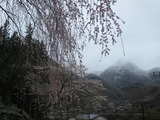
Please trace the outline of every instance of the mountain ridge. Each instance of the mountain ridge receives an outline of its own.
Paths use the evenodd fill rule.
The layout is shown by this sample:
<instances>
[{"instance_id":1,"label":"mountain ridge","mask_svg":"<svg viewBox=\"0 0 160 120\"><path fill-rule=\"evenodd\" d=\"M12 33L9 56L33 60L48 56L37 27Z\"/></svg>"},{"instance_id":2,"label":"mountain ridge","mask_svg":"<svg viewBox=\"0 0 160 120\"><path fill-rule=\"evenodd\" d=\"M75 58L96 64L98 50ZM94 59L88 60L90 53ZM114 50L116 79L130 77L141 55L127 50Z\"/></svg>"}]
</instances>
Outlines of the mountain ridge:
<instances>
[{"instance_id":1,"label":"mountain ridge","mask_svg":"<svg viewBox=\"0 0 160 120\"><path fill-rule=\"evenodd\" d=\"M144 70L140 68L134 64L130 62L117 62L116 64L112 65L103 71L98 77L101 78L103 85L108 91L108 93L105 93L109 96L115 99L126 98L127 98L128 95L131 98L139 98L148 94L149 92L149 96L152 92L153 88L160 86L160 69L159 67L153 68L149 70Z\"/></svg>"}]
</instances>

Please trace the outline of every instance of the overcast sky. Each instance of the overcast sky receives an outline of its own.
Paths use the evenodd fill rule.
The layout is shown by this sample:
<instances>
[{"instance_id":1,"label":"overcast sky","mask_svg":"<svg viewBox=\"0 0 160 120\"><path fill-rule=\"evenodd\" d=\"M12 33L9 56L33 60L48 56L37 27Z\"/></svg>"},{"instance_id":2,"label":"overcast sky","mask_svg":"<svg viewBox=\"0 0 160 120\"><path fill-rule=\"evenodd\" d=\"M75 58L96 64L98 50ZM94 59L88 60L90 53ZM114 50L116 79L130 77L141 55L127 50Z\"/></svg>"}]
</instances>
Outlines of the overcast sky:
<instances>
[{"instance_id":1,"label":"overcast sky","mask_svg":"<svg viewBox=\"0 0 160 120\"><path fill-rule=\"evenodd\" d=\"M110 50L110 55L102 58L101 62L100 63L101 56L100 54L101 48L94 45L88 44L87 48L85 48L84 53L84 57L83 61L87 68L88 68L88 72L101 71L102 71L111 65L116 63L119 60L129 61L134 63L138 66L143 69L149 69L155 67L160 67L160 0L118 0L114 7L113 7L118 16L122 18L125 22L125 24L121 26L121 27L123 31L123 36L122 34L123 39L125 52L125 56L124 57L123 52L122 45L120 39L117 39L117 44L114 44L116 45L110 47L111 51Z\"/></svg>"}]
</instances>

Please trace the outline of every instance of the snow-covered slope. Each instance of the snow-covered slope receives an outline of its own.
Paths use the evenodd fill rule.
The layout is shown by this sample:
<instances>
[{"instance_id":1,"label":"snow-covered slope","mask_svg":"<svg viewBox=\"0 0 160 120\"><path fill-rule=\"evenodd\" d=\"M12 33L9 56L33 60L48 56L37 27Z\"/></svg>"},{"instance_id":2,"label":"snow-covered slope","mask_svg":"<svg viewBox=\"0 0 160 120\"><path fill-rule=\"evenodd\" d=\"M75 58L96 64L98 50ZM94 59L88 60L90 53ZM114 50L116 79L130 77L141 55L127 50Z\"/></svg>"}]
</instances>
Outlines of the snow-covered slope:
<instances>
[{"instance_id":1,"label":"snow-covered slope","mask_svg":"<svg viewBox=\"0 0 160 120\"><path fill-rule=\"evenodd\" d=\"M147 97L156 98L160 95L159 93L160 81L160 67L157 67L146 71L139 68L139 67L132 63L120 61L116 63L116 64L109 67L102 73L101 73L99 77L101 76L104 87L108 89L109 92L106 94L110 93L110 96L114 99L115 97L119 99L117 100L120 100L119 98L123 98L121 100L128 99L132 100L133 99L139 99ZM121 97L116 97L119 96Z\"/></svg>"},{"instance_id":2,"label":"snow-covered slope","mask_svg":"<svg viewBox=\"0 0 160 120\"><path fill-rule=\"evenodd\" d=\"M148 81L147 72L144 71L132 63L126 62L121 62L121 61L116 64L111 66L105 70L101 75L100 73L100 77L101 77L106 81L111 83L117 87L121 89L125 88L126 87L132 86L134 84L141 83L145 81Z\"/></svg>"}]
</instances>

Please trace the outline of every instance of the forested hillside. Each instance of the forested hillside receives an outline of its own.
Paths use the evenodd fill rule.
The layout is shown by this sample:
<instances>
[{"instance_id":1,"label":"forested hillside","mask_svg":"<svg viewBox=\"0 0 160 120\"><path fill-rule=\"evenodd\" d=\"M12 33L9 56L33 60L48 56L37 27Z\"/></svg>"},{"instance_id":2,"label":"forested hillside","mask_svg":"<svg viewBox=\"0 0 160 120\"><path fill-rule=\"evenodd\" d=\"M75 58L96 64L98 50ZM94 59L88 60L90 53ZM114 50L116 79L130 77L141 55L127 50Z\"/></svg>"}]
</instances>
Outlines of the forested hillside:
<instances>
[{"instance_id":1,"label":"forested hillside","mask_svg":"<svg viewBox=\"0 0 160 120\"><path fill-rule=\"evenodd\" d=\"M79 71L74 71L68 65L68 68L64 67L63 65L59 64L53 59L50 56L43 40L39 40L33 37L33 33L34 31L30 23L26 28L25 37L21 36L15 31L10 33L10 26L9 21L6 20L5 24L0 27L0 90L0 103L1 105L0 110L0 114L4 120L5 114L5 108L11 115L7 118L11 120L11 116L14 118L16 113L20 115L16 118L22 120L20 116L26 113L29 119L33 118L35 120L42 120L50 118L59 119L67 119L68 117L75 116L82 112L85 113L89 113L95 111L97 111L98 107L107 102L107 97L104 93L105 89L102 84L100 80L90 80L84 77L80 76ZM16 112L19 110L20 114Z\"/></svg>"},{"instance_id":2,"label":"forested hillside","mask_svg":"<svg viewBox=\"0 0 160 120\"><path fill-rule=\"evenodd\" d=\"M137 101L149 99L147 100L153 100L153 101L159 98L159 96L160 90L159 92L160 83L159 68L154 68L150 70L143 70L141 69L137 66L132 63L126 62L120 63L122 62L118 62L117 64L111 66L101 73L99 77L101 77L104 87L109 88L107 85L112 85L112 89L114 88L118 89L118 93L117 91L114 91L114 94L118 94L119 92L119 96L115 96L111 98L116 99L118 98L119 101L129 100L130 101Z\"/></svg>"}]
</instances>

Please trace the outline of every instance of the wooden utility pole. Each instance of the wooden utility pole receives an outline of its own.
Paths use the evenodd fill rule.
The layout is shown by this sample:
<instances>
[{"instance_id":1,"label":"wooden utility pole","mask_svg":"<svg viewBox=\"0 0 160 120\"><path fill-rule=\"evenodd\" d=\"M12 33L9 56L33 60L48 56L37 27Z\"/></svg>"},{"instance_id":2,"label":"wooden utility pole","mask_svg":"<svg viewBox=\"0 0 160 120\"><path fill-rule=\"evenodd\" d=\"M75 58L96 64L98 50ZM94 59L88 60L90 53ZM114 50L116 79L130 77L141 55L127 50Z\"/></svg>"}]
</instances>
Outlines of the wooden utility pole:
<instances>
[{"instance_id":1,"label":"wooden utility pole","mask_svg":"<svg viewBox=\"0 0 160 120\"><path fill-rule=\"evenodd\" d=\"M141 103L141 107L143 116L143 120L145 120L144 109L144 105L145 104Z\"/></svg>"}]
</instances>

